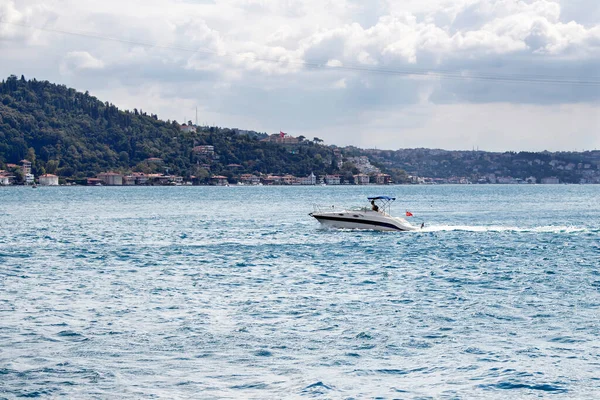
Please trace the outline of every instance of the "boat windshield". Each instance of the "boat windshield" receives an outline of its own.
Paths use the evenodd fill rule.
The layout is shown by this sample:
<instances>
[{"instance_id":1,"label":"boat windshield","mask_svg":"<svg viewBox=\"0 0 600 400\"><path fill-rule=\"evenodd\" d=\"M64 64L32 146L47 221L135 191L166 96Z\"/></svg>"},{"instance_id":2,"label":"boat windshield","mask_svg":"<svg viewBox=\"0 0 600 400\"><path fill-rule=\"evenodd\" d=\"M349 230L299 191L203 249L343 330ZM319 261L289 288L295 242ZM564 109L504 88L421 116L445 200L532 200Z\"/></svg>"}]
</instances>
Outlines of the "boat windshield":
<instances>
[{"instance_id":1,"label":"boat windshield","mask_svg":"<svg viewBox=\"0 0 600 400\"><path fill-rule=\"evenodd\" d=\"M371 209L370 207L360 206L353 206L348 209L348 211L367 211Z\"/></svg>"}]
</instances>

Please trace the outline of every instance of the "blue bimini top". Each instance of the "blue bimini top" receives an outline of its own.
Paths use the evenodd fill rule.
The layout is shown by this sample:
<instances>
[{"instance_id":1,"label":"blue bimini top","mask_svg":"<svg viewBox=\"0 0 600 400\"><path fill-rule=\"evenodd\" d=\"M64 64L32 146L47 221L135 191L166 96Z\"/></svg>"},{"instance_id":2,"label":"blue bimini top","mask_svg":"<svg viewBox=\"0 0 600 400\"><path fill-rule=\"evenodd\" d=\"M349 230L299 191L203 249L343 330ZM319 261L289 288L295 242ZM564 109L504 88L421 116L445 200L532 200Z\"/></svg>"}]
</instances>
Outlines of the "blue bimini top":
<instances>
[{"instance_id":1,"label":"blue bimini top","mask_svg":"<svg viewBox=\"0 0 600 400\"><path fill-rule=\"evenodd\" d=\"M393 201L396 199L391 197L385 196L377 196L375 197L368 197L368 200L372 201L373 200L384 200Z\"/></svg>"}]
</instances>

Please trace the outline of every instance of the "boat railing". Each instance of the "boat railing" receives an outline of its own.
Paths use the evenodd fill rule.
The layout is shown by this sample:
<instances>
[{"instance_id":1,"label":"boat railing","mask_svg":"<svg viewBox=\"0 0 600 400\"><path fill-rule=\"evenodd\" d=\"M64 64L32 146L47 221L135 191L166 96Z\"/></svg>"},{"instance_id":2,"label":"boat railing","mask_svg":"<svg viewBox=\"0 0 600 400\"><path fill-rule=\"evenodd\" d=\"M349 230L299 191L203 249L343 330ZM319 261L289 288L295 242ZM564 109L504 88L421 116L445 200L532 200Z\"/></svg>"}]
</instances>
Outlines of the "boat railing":
<instances>
[{"instance_id":1,"label":"boat railing","mask_svg":"<svg viewBox=\"0 0 600 400\"><path fill-rule=\"evenodd\" d=\"M340 210L340 209L338 206L337 208L333 205L325 205L313 204L313 207L314 213L319 213L334 212Z\"/></svg>"},{"instance_id":2,"label":"boat railing","mask_svg":"<svg viewBox=\"0 0 600 400\"><path fill-rule=\"evenodd\" d=\"M367 212L372 211L371 206L355 206L347 208L348 207L337 207L334 205L325 205L313 204L313 213L339 212L344 211L350 211ZM380 213L384 215L390 215L384 211L380 209Z\"/></svg>"}]
</instances>

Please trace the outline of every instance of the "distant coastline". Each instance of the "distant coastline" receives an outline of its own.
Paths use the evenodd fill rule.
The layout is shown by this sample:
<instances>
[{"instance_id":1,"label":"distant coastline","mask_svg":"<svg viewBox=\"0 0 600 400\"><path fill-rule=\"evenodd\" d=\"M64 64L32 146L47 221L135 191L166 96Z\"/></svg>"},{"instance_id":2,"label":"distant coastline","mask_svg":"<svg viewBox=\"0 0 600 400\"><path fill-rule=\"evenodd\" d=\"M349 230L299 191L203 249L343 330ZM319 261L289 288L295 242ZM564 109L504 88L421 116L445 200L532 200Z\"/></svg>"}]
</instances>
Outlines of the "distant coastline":
<instances>
[{"instance_id":1,"label":"distant coastline","mask_svg":"<svg viewBox=\"0 0 600 400\"><path fill-rule=\"evenodd\" d=\"M28 80L11 76L0 84L0 168L0 185L36 184L46 186L66 184L115 186L148 185L251 185L428 184L600 184L600 151L566 152L512 152L452 151L437 149L403 149L395 150L363 149L352 146L325 145L323 139L279 131L271 134L242 129L200 125L192 122L162 121L156 116L137 109L124 110L84 93L45 81Z\"/></svg>"}]
</instances>

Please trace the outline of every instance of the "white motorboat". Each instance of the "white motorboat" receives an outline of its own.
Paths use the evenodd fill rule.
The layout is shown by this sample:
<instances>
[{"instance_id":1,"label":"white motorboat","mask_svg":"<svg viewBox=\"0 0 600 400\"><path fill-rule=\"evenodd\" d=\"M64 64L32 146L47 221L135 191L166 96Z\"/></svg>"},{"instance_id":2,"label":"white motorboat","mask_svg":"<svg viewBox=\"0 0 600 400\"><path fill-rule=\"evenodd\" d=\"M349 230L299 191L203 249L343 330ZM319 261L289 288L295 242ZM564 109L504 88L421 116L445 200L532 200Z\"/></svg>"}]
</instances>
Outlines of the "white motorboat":
<instances>
[{"instance_id":1,"label":"white motorboat","mask_svg":"<svg viewBox=\"0 0 600 400\"><path fill-rule=\"evenodd\" d=\"M316 219L322 224L333 228L344 229L357 229L387 231L414 231L423 228L423 223L420 227L410 224L406 219L399 217L394 217L390 215L390 207L395 198L386 196L368 197L372 206L360 207L355 207L347 209L336 209L335 206L327 207L315 206L315 210L310 215ZM407 214L413 215L407 212Z\"/></svg>"}]
</instances>

